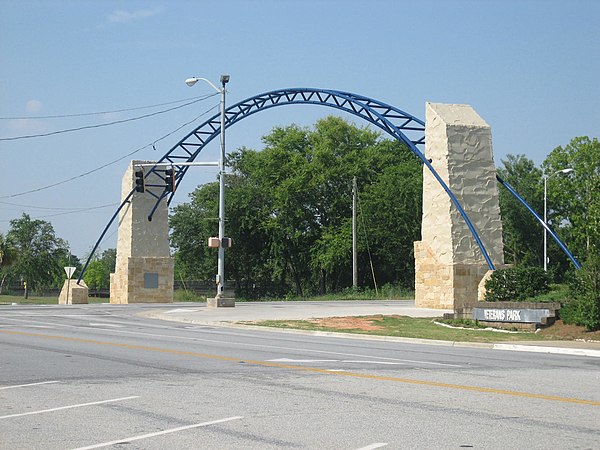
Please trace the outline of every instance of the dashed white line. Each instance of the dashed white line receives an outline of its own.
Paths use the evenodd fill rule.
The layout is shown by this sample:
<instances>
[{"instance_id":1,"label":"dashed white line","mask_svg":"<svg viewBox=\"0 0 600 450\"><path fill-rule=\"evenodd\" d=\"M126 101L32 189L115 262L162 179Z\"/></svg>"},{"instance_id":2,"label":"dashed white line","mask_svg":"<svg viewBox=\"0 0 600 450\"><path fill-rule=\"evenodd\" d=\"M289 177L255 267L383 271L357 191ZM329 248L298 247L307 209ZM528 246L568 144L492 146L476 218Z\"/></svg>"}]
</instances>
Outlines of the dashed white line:
<instances>
[{"instance_id":1,"label":"dashed white line","mask_svg":"<svg viewBox=\"0 0 600 450\"><path fill-rule=\"evenodd\" d=\"M127 443L138 440L145 439L166 434L173 433L190 429L202 427L226 422L243 418L241 415L227 418L181 427L165 430L158 432L137 436L122 439L78 448L74 450L85 450L106 447L113 445Z\"/></svg>"},{"instance_id":2,"label":"dashed white line","mask_svg":"<svg viewBox=\"0 0 600 450\"><path fill-rule=\"evenodd\" d=\"M10 389L24 387L41 385L48 384L60 383L60 381L47 381L43 382L31 383L25 384L8 386L0 387L0 390Z\"/></svg>"},{"instance_id":3,"label":"dashed white line","mask_svg":"<svg viewBox=\"0 0 600 450\"><path fill-rule=\"evenodd\" d=\"M131 396L129 397L119 398L87 403L60 407L24 413L12 414L10 415L0 416L0 419L4 419L31 415L44 413L62 410L71 409L80 407L97 405L102 404L132 399L139 398L139 396Z\"/></svg>"},{"instance_id":4,"label":"dashed white line","mask_svg":"<svg viewBox=\"0 0 600 450\"><path fill-rule=\"evenodd\" d=\"M310 363L331 362L338 362L341 360L333 359L297 359L283 358L280 358L276 359L271 359L266 361L273 362L283 362L304 363Z\"/></svg>"},{"instance_id":5,"label":"dashed white line","mask_svg":"<svg viewBox=\"0 0 600 450\"><path fill-rule=\"evenodd\" d=\"M387 361L365 360L350 360L328 359L299 359L281 358L276 359L271 359L266 361L273 362L278 362L301 363L315 363L330 362L353 363L375 364L388 365L403 365L406 363L400 362Z\"/></svg>"},{"instance_id":6,"label":"dashed white line","mask_svg":"<svg viewBox=\"0 0 600 450\"><path fill-rule=\"evenodd\" d=\"M386 443L374 443L367 446L363 447L362 447L356 450L371 450L383 447L389 445Z\"/></svg>"}]
</instances>

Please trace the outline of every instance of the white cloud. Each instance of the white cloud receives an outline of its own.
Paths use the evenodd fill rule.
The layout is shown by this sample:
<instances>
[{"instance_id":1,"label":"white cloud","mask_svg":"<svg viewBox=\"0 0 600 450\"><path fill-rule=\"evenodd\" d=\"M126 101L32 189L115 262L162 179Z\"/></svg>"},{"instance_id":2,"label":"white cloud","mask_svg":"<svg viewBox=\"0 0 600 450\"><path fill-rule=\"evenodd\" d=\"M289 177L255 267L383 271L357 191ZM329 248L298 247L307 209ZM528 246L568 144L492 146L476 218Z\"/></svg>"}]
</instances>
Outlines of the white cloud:
<instances>
[{"instance_id":1,"label":"white cloud","mask_svg":"<svg viewBox=\"0 0 600 450\"><path fill-rule=\"evenodd\" d=\"M26 104L25 108L28 113L38 113L42 108L42 102L37 100L29 100Z\"/></svg>"},{"instance_id":2,"label":"white cloud","mask_svg":"<svg viewBox=\"0 0 600 450\"><path fill-rule=\"evenodd\" d=\"M147 9L143 10L127 11L121 10L117 10L111 13L108 17L108 21L112 23L128 23L157 15L161 13L163 9Z\"/></svg>"}]
</instances>

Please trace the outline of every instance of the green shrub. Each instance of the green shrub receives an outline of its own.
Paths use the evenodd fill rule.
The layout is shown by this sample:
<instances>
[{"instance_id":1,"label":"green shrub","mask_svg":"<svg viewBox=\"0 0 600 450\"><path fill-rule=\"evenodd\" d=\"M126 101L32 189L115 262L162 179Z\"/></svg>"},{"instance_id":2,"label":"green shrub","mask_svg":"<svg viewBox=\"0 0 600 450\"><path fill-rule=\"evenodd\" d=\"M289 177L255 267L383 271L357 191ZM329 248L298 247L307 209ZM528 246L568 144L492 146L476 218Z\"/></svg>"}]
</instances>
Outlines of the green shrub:
<instances>
[{"instance_id":1,"label":"green shrub","mask_svg":"<svg viewBox=\"0 0 600 450\"><path fill-rule=\"evenodd\" d=\"M583 268L574 274L569 283L571 300L565 303L561 309L560 314L561 318L565 323L583 326L589 331L593 331L600 330L600 251L592 249L589 254L586 263Z\"/></svg>"},{"instance_id":2,"label":"green shrub","mask_svg":"<svg viewBox=\"0 0 600 450\"><path fill-rule=\"evenodd\" d=\"M522 301L540 295L545 294L549 292L549 278L546 272L542 268L532 267L513 267L515 268L500 269L493 272L490 278L485 284L486 290L486 301L496 302L497 301Z\"/></svg>"},{"instance_id":3,"label":"green shrub","mask_svg":"<svg viewBox=\"0 0 600 450\"><path fill-rule=\"evenodd\" d=\"M195 293L191 291L179 289L174 292L174 302L201 302L206 301L206 297L200 297Z\"/></svg>"}]
</instances>

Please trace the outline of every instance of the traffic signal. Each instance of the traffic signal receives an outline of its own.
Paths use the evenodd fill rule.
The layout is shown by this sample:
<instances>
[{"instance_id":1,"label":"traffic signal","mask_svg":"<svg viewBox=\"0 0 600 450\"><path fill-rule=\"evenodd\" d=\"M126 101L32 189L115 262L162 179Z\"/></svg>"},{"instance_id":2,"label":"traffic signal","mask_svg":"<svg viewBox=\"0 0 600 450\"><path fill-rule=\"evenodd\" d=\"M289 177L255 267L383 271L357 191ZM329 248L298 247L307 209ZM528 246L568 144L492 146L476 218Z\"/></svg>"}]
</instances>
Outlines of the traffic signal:
<instances>
[{"instance_id":1,"label":"traffic signal","mask_svg":"<svg viewBox=\"0 0 600 450\"><path fill-rule=\"evenodd\" d=\"M142 193L145 192L145 187L144 172L143 167L142 169L135 171L135 188L136 192Z\"/></svg>"},{"instance_id":2,"label":"traffic signal","mask_svg":"<svg viewBox=\"0 0 600 450\"><path fill-rule=\"evenodd\" d=\"M171 169L166 169L165 171L165 175L166 191L169 192L175 192L176 188L176 178L175 171L172 167Z\"/></svg>"}]
</instances>

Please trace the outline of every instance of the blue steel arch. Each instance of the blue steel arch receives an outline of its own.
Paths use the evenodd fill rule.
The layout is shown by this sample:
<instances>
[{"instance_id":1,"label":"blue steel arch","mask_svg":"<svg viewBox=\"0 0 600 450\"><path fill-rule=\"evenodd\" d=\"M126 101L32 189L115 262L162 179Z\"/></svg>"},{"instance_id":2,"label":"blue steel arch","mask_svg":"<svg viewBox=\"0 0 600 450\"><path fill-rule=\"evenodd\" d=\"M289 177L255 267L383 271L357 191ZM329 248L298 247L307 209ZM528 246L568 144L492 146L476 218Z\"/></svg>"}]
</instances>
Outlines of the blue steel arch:
<instances>
[{"instance_id":1,"label":"blue steel arch","mask_svg":"<svg viewBox=\"0 0 600 450\"><path fill-rule=\"evenodd\" d=\"M225 113L225 130L242 119L263 110L290 104L306 104L331 107L359 117L378 127L407 146L430 171L446 192L465 221L490 269L494 271L495 267L476 230L458 200L425 156L417 147L425 142L425 123L416 117L386 103L360 95L342 91L313 88L288 88L268 92L254 96L226 108ZM207 120L188 134L157 161L156 166L146 172L146 178L152 173L164 180L164 172L158 168L165 164L174 165L176 178L182 180L190 166L176 165L183 162L193 162L207 144L218 136L221 131L220 112ZM94 253L123 206L130 200L135 190L133 189L116 211L100 236L79 276L77 283L79 284ZM166 198L169 205L175 193L164 190L159 196L152 193L157 199L154 207L147 218L152 221L152 215L162 200Z\"/></svg>"},{"instance_id":2,"label":"blue steel arch","mask_svg":"<svg viewBox=\"0 0 600 450\"><path fill-rule=\"evenodd\" d=\"M377 100L360 95L342 91L310 88L288 88L269 92L249 98L227 108L225 112L225 125L226 129L244 118L264 110L279 106L291 104L308 104L332 107L357 116L378 127L407 146L427 167L446 192L465 221L476 241L490 269L495 269L490 257L471 221L455 196L417 146L424 143L425 122L395 107ZM159 164L169 163L177 167L176 174L179 180L187 173L189 166L177 166L177 162L193 162L206 144L220 135L220 114L216 114L187 135L156 163ZM169 204L175 193L163 194L157 201L155 207L149 216L149 220L161 200L167 195Z\"/></svg>"},{"instance_id":3,"label":"blue steel arch","mask_svg":"<svg viewBox=\"0 0 600 450\"><path fill-rule=\"evenodd\" d=\"M425 143L425 123L416 117L386 103L360 95L343 91L313 88L287 88L268 92L254 96L228 107L225 112L225 129L258 112L275 107L292 104L306 104L332 107L359 117L376 126L404 144L421 160L445 191L465 221L490 269L495 270L494 265L478 234L466 213L453 193L417 146ZM205 146L219 135L221 131L220 113L210 118L193 130L167 152L146 175L153 173L164 180L164 172L157 167L168 163L175 167L177 179L182 180L190 166L177 165L178 163L193 162ZM108 229L120 211L133 195L133 189L116 211L98 240L77 282L81 281L88 264ZM157 198L156 204L148 216L149 221L162 199L166 199L169 205L175 193L164 190L160 196L149 192ZM552 236L567 253L578 267L579 265L552 230L544 224ZM516 193L509 189L533 214L537 216L526 203Z\"/></svg>"}]
</instances>

